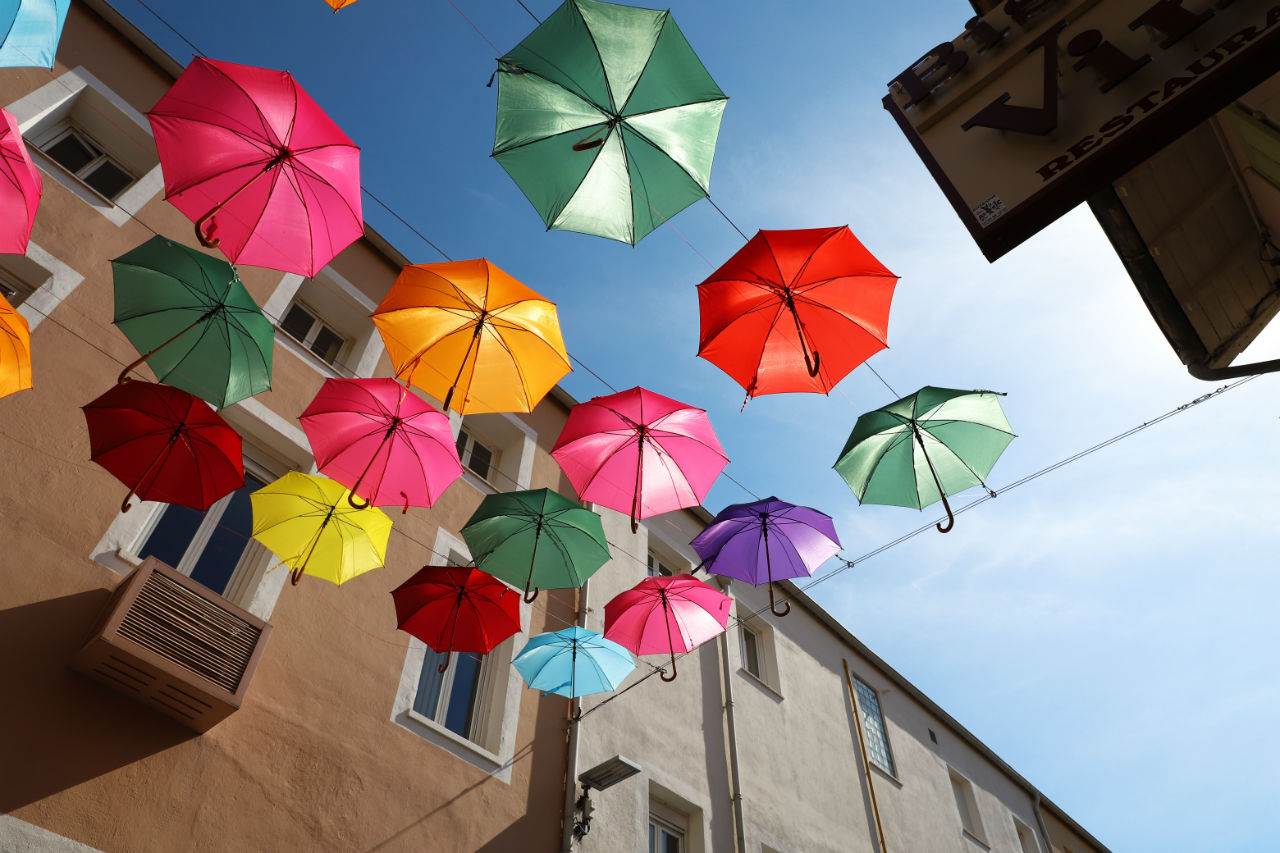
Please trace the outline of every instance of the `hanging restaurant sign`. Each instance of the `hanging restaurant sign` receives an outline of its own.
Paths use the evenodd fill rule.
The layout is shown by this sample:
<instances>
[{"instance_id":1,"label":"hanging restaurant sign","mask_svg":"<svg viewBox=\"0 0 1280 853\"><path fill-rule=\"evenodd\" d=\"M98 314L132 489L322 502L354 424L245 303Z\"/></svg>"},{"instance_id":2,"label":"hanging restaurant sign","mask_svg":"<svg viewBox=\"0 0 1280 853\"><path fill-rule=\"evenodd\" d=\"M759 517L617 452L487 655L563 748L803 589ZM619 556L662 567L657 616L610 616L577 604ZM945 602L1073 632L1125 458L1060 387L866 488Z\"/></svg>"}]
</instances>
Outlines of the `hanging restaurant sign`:
<instances>
[{"instance_id":1,"label":"hanging restaurant sign","mask_svg":"<svg viewBox=\"0 0 1280 853\"><path fill-rule=\"evenodd\" d=\"M935 47L891 81L884 102L989 260L997 259L1103 187L1280 70L1280 2L1268 0L1009 0L968 21L961 36Z\"/></svg>"}]
</instances>

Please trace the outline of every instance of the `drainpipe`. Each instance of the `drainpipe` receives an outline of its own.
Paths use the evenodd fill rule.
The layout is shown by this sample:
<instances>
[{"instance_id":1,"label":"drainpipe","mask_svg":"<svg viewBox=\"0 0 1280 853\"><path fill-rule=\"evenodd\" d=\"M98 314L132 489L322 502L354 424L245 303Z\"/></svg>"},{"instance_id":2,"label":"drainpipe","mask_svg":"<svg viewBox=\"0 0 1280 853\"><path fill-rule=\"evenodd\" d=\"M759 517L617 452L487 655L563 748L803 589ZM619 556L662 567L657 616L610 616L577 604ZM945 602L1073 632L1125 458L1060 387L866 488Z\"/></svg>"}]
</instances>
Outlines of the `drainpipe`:
<instances>
[{"instance_id":1,"label":"drainpipe","mask_svg":"<svg viewBox=\"0 0 1280 853\"><path fill-rule=\"evenodd\" d=\"M731 804L734 812L735 828L735 851L742 853L746 850L746 838L740 778L732 679L727 642L723 633L716 639L720 648L722 669L722 701L726 717L728 755L730 764Z\"/></svg>"},{"instance_id":2,"label":"drainpipe","mask_svg":"<svg viewBox=\"0 0 1280 853\"><path fill-rule=\"evenodd\" d=\"M568 735L565 792L565 797L563 809L561 853L571 853L573 844L573 831L576 815L578 747L578 738L580 721L570 721ZM584 581L580 589L577 625L585 628L587 610L588 581ZM570 698L568 707L572 713L574 700Z\"/></svg>"},{"instance_id":3,"label":"drainpipe","mask_svg":"<svg viewBox=\"0 0 1280 853\"><path fill-rule=\"evenodd\" d=\"M1034 790L1034 798L1033 807L1039 831L1042 837L1044 848L1047 853L1051 853L1054 849L1050 839L1040 806L1041 802L1041 795L1038 790Z\"/></svg>"},{"instance_id":4,"label":"drainpipe","mask_svg":"<svg viewBox=\"0 0 1280 853\"><path fill-rule=\"evenodd\" d=\"M887 853L887 848L878 807L873 779L855 691L849 666L847 660L842 659L848 692L851 704L869 796L875 824L876 836L880 853Z\"/></svg>"}]
</instances>

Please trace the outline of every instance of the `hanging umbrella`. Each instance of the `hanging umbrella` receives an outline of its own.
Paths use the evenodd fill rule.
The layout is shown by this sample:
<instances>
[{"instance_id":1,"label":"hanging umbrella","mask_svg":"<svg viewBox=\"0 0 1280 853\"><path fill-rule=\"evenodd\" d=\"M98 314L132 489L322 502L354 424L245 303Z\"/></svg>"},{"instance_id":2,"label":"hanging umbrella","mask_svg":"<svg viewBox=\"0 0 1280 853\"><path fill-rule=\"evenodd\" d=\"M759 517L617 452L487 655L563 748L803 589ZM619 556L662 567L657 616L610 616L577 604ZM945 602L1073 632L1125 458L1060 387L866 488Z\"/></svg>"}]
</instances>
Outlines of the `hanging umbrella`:
<instances>
[{"instance_id":1,"label":"hanging umbrella","mask_svg":"<svg viewBox=\"0 0 1280 853\"><path fill-rule=\"evenodd\" d=\"M568 0L499 62L497 123L493 154L535 207L548 229L562 229L612 238L632 245L687 206L707 196L715 145L726 100L668 13L588 0Z\"/></svg>"},{"instance_id":2,"label":"hanging umbrella","mask_svg":"<svg viewBox=\"0 0 1280 853\"><path fill-rule=\"evenodd\" d=\"M841 546L831 518L816 510L770 497L758 501L727 506L691 543L709 572L743 580L754 585L769 584L770 609L777 616L785 616L791 609L787 601L780 611L774 603L774 582L786 578L807 577L820 565L839 551Z\"/></svg>"},{"instance_id":3,"label":"hanging umbrella","mask_svg":"<svg viewBox=\"0 0 1280 853\"><path fill-rule=\"evenodd\" d=\"M865 359L885 347L890 304L897 279L867 251L846 226L834 228L758 232L740 251L698 286L701 323L699 355L721 368L745 388L748 397L785 392L827 392Z\"/></svg>"},{"instance_id":4,"label":"hanging umbrella","mask_svg":"<svg viewBox=\"0 0 1280 853\"><path fill-rule=\"evenodd\" d=\"M955 521L947 497L977 484L986 487L984 480L1009 442L1015 437L998 401L997 392L952 390L927 386L887 406L861 415L834 466L862 503L885 504L921 509L941 500L948 515L947 522L936 525L941 532L949 532Z\"/></svg>"},{"instance_id":5,"label":"hanging umbrella","mask_svg":"<svg viewBox=\"0 0 1280 853\"><path fill-rule=\"evenodd\" d=\"M591 399L573 407L552 452L582 500L595 502L630 515L633 533L638 529L638 520L676 509L699 505L728 461L704 411L638 387L623 392Z\"/></svg>"},{"instance_id":6,"label":"hanging umbrella","mask_svg":"<svg viewBox=\"0 0 1280 853\"><path fill-rule=\"evenodd\" d=\"M632 657L622 646L594 632L576 626L565 629L533 636L512 662L530 688L571 698L616 690L635 667ZM575 720L581 718L581 709L577 708L570 716Z\"/></svg>"},{"instance_id":7,"label":"hanging umbrella","mask_svg":"<svg viewBox=\"0 0 1280 853\"><path fill-rule=\"evenodd\" d=\"M288 73L196 57L148 114L163 170L166 198L196 223L196 234L205 247L218 247L231 261L312 276L363 232L358 149Z\"/></svg>"},{"instance_id":8,"label":"hanging umbrella","mask_svg":"<svg viewBox=\"0 0 1280 853\"><path fill-rule=\"evenodd\" d=\"M224 261L158 236L112 261L115 286L115 323L143 356L122 371L121 378L146 361L161 382L183 389L220 408L270 388L274 333L272 325L242 285L234 269Z\"/></svg>"},{"instance_id":9,"label":"hanging umbrella","mask_svg":"<svg viewBox=\"0 0 1280 853\"><path fill-rule=\"evenodd\" d=\"M449 654L454 651L486 654L504 640L520 630L519 593L474 567L425 566L391 593L396 607L398 627L421 640L438 653ZM443 674L451 660L447 657L437 670Z\"/></svg>"},{"instance_id":10,"label":"hanging umbrella","mask_svg":"<svg viewBox=\"0 0 1280 853\"><path fill-rule=\"evenodd\" d=\"M299 418L311 444L320 471L350 489L351 507L398 504L430 507L462 471L449 420L393 379L329 379ZM356 503L356 495L368 499L363 505Z\"/></svg>"},{"instance_id":11,"label":"hanging umbrella","mask_svg":"<svg viewBox=\"0 0 1280 853\"><path fill-rule=\"evenodd\" d=\"M732 599L690 575L649 576L632 588L614 597L605 607L605 637L638 654L670 654L672 671L669 677L664 671L660 677L665 681L673 681L677 677L675 653L684 653L725 631Z\"/></svg>"},{"instance_id":12,"label":"hanging umbrella","mask_svg":"<svg viewBox=\"0 0 1280 853\"><path fill-rule=\"evenodd\" d=\"M44 67L52 70L56 52L71 0L0 0L0 67Z\"/></svg>"},{"instance_id":13,"label":"hanging umbrella","mask_svg":"<svg viewBox=\"0 0 1280 853\"><path fill-rule=\"evenodd\" d=\"M12 307L7 300L0 296L0 398L32 386L30 335L28 321Z\"/></svg>"},{"instance_id":14,"label":"hanging umbrella","mask_svg":"<svg viewBox=\"0 0 1280 853\"><path fill-rule=\"evenodd\" d=\"M7 111L0 109L0 253L13 254L25 254L42 192L42 179L21 136L15 117Z\"/></svg>"},{"instance_id":15,"label":"hanging umbrella","mask_svg":"<svg viewBox=\"0 0 1280 853\"><path fill-rule=\"evenodd\" d=\"M326 3L332 8L335 13L341 9L357 1L355 0L325 0Z\"/></svg>"},{"instance_id":16,"label":"hanging umbrella","mask_svg":"<svg viewBox=\"0 0 1280 853\"><path fill-rule=\"evenodd\" d=\"M296 585L305 572L339 585L365 572L383 565L392 521L387 515L375 507L353 509L347 501L348 490L331 479L294 472L289 473L250 494L253 513L253 536L291 568L291 583Z\"/></svg>"},{"instance_id":17,"label":"hanging umbrella","mask_svg":"<svg viewBox=\"0 0 1280 853\"><path fill-rule=\"evenodd\" d=\"M244 485L241 437L203 401L177 388L138 380L129 380L117 385L82 408L88 425L92 459L130 488L121 504L121 512L130 511L130 498L136 493L138 498L181 505L204 511L217 500Z\"/></svg>"},{"instance_id":18,"label":"hanging umbrella","mask_svg":"<svg viewBox=\"0 0 1280 853\"><path fill-rule=\"evenodd\" d=\"M533 602L539 588L571 588L580 586L609 559L610 555L600 517L595 513L546 488L535 490L487 495L461 532L477 566L495 577L517 586L524 585L524 601Z\"/></svg>"},{"instance_id":19,"label":"hanging umbrella","mask_svg":"<svg viewBox=\"0 0 1280 853\"><path fill-rule=\"evenodd\" d=\"M443 410L452 407L461 414L485 412L529 412L570 368L554 305L486 260L475 260L406 266L371 317L381 334L397 376L443 401ZM455 392L461 390L461 400L455 401Z\"/></svg>"}]
</instances>

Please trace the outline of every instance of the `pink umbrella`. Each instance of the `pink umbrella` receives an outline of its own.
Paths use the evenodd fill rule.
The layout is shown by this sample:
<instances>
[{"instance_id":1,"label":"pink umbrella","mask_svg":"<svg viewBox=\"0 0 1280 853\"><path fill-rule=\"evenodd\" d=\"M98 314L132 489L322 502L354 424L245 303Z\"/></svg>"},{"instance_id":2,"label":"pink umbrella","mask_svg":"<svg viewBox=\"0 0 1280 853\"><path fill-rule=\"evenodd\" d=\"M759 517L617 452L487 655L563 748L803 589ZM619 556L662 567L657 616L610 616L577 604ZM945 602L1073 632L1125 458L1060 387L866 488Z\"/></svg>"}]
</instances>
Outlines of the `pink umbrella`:
<instances>
[{"instance_id":1,"label":"pink umbrella","mask_svg":"<svg viewBox=\"0 0 1280 853\"><path fill-rule=\"evenodd\" d=\"M0 110L0 253L13 254L25 254L34 220L42 193L42 179L23 141L15 117L7 111Z\"/></svg>"},{"instance_id":2,"label":"pink umbrella","mask_svg":"<svg viewBox=\"0 0 1280 853\"><path fill-rule=\"evenodd\" d=\"M622 392L592 399L573 408L552 452L580 498L630 514L633 532L637 530L639 519L681 508L699 505L728 461L704 411L638 387Z\"/></svg>"},{"instance_id":3,"label":"pink umbrella","mask_svg":"<svg viewBox=\"0 0 1280 853\"><path fill-rule=\"evenodd\" d=\"M347 500L357 509L372 504L382 506L398 504L430 507L462 471L448 418L391 378L375 379L329 379L299 418L310 440L319 470L352 491ZM366 498L367 504L356 503L354 495Z\"/></svg>"},{"instance_id":4,"label":"pink umbrella","mask_svg":"<svg viewBox=\"0 0 1280 853\"><path fill-rule=\"evenodd\" d=\"M296 83L289 73L218 61L196 58L148 114L162 165L167 199L196 223L196 232L203 246L220 248L231 261L312 276L363 231L358 148Z\"/></svg>"},{"instance_id":5,"label":"pink umbrella","mask_svg":"<svg viewBox=\"0 0 1280 853\"><path fill-rule=\"evenodd\" d=\"M638 654L671 653L671 677L663 671L661 678L667 682L677 678L675 652L686 652L725 631L732 599L690 575L648 577L631 589L614 597L605 607L605 637Z\"/></svg>"}]
</instances>

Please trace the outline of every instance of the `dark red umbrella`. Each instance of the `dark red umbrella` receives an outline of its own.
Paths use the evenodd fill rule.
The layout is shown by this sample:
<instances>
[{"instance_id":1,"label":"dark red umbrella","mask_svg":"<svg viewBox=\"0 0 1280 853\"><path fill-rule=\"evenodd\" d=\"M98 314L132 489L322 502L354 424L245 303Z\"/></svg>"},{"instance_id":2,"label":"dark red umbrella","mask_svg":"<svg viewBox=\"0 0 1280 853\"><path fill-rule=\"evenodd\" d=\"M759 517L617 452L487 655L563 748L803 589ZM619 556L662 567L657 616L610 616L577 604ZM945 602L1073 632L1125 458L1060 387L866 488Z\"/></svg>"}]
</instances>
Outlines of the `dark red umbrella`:
<instances>
[{"instance_id":1,"label":"dark red umbrella","mask_svg":"<svg viewBox=\"0 0 1280 853\"><path fill-rule=\"evenodd\" d=\"M120 509L129 511L129 498L136 493L141 499L173 503L203 511L220 498L244 485L241 437L203 401L177 388L138 380L126 380L82 408L88 425L92 459L130 487Z\"/></svg>"},{"instance_id":2,"label":"dark red umbrella","mask_svg":"<svg viewBox=\"0 0 1280 853\"><path fill-rule=\"evenodd\" d=\"M474 567L425 566L392 592L399 628L421 640L438 653L467 652L484 654L520 630L520 593ZM447 655L445 661L437 668L443 673L450 663Z\"/></svg>"},{"instance_id":3,"label":"dark red umbrella","mask_svg":"<svg viewBox=\"0 0 1280 853\"><path fill-rule=\"evenodd\" d=\"M897 278L869 253L846 226L831 228L760 232L721 267L698 286L701 321L699 355L721 368L746 389L747 397L786 392L828 393L842 378L869 357L885 347L890 304Z\"/></svg>"}]
</instances>

